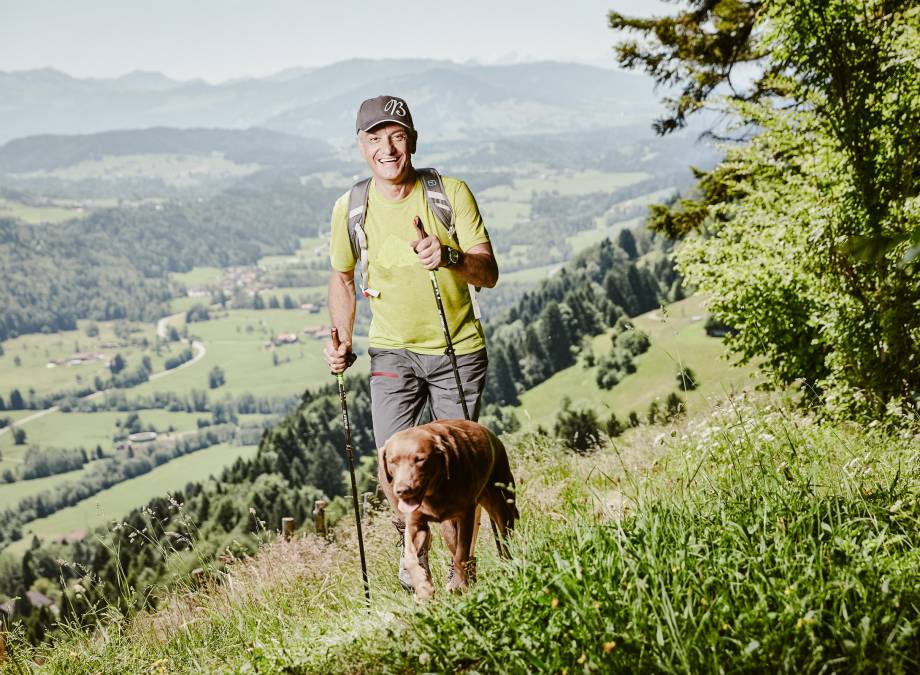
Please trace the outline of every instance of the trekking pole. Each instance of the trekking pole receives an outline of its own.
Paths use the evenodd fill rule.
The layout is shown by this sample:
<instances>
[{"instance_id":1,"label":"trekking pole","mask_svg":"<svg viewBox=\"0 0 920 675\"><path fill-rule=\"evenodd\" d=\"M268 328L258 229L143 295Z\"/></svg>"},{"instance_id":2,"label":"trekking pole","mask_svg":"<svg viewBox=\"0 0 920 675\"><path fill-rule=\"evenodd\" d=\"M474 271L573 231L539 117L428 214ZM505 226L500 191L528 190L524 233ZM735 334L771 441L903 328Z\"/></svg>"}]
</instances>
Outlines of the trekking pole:
<instances>
[{"instance_id":1,"label":"trekking pole","mask_svg":"<svg viewBox=\"0 0 920 675\"><path fill-rule=\"evenodd\" d=\"M435 270L430 270L429 275L441 321L447 347L445 352L449 358L452 368L464 417L467 422L471 420L461 382L459 370L445 313L439 286L436 275ZM473 556L478 535L481 517L481 506L477 504L475 510L470 550L469 554L475 570L475 560ZM421 240L427 236L420 219L417 215L413 221Z\"/></svg>"},{"instance_id":2,"label":"trekking pole","mask_svg":"<svg viewBox=\"0 0 920 675\"><path fill-rule=\"evenodd\" d=\"M441 321L442 326L447 347L445 352L449 358L451 364L462 409L465 420L471 420L463 390L456 358L448 325L443 305L441 294L435 270L430 270L429 275ZM420 219L417 215L412 222L416 228L422 240L427 236Z\"/></svg>"},{"instance_id":3,"label":"trekking pole","mask_svg":"<svg viewBox=\"0 0 920 675\"><path fill-rule=\"evenodd\" d=\"M362 528L358 500L351 431L346 399L346 393L344 379L344 372L336 373L342 410L342 415L345 438L345 448L350 476L357 533L365 596L369 606L370 603L370 593L363 538ZM337 329L332 327L331 338L333 348L337 350L340 344ZM350 352L347 363L351 365L357 357Z\"/></svg>"}]
</instances>

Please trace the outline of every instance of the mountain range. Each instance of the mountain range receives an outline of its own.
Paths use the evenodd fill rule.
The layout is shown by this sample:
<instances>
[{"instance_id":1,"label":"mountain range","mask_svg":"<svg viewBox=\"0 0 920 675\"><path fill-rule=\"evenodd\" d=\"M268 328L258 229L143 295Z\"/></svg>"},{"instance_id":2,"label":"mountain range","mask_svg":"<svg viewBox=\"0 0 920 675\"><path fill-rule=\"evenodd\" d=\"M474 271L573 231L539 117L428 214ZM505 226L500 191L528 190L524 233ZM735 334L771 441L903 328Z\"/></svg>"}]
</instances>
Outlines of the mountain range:
<instances>
[{"instance_id":1,"label":"mountain range","mask_svg":"<svg viewBox=\"0 0 920 675\"><path fill-rule=\"evenodd\" d=\"M570 63L548 62L490 66L424 59L404 60L367 60L355 59L317 68L290 69L268 77L233 80L213 85L202 81L176 81L156 72L134 72L115 79L78 79L53 69L0 72L0 142L40 134L88 134L102 131L154 127L243 129L257 127L323 140L336 145L350 142L354 135L354 114L361 99L389 92L409 100L418 131L428 140L503 136L526 133L584 131L647 122L660 109L647 77L620 71Z\"/></svg>"}]
</instances>

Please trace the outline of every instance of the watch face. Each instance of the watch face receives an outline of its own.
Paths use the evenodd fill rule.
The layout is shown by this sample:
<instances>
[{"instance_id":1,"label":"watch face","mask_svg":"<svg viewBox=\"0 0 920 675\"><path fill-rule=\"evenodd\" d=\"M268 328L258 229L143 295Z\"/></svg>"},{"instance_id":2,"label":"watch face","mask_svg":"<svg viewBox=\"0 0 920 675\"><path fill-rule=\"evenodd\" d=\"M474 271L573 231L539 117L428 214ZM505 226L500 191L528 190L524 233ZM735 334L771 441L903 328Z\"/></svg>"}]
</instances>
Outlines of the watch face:
<instances>
[{"instance_id":1,"label":"watch face","mask_svg":"<svg viewBox=\"0 0 920 675\"><path fill-rule=\"evenodd\" d=\"M449 260L451 265L456 265L459 261L459 252L451 247L449 250Z\"/></svg>"}]
</instances>

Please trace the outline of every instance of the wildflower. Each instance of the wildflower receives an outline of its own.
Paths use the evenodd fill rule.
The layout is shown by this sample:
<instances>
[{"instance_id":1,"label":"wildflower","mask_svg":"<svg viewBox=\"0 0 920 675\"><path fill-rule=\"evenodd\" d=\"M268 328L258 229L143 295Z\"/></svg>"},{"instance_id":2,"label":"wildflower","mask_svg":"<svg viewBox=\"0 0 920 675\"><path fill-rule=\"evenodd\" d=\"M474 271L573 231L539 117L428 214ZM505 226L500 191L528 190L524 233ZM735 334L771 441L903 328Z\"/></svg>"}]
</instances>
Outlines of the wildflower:
<instances>
[{"instance_id":1,"label":"wildflower","mask_svg":"<svg viewBox=\"0 0 920 675\"><path fill-rule=\"evenodd\" d=\"M554 610L558 607L560 603L559 599L554 597L551 602L551 606Z\"/></svg>"},{"instance_id":2,"label":"wildflower","mask_svg":"<svg viewBox=\"0 0 920 675\"><path fill-rule=\"evenodd\" d=\"M611 641L603 643L603 651L608 654L614 651L617 645L616 641Z\"/></svg>"},{"instance_id":3,"label":"wildflower","mask_svg":"<svg viewBox=\"0 0 920 675\"><path fill-rule=\"evenodd\" d=\"M419 654L418 660L420 665L424 666L425 665L429 662L429 658L430 658L428 653L422 652L424 653Z\"/></svg>"}]
</instances>

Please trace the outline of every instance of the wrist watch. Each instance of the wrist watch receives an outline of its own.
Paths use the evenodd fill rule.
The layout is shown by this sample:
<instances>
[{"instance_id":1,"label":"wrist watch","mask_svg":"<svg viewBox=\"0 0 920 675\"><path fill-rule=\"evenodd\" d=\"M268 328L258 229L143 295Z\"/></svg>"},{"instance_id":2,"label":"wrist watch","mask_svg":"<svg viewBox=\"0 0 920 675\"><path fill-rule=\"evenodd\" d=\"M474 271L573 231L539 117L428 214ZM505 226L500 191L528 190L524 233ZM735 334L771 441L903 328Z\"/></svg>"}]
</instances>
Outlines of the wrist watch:
<instances>
[{"instance_id":1,"label":"wrist watch","mask_svg":"<svg viewBox=\"0 0 920 675\"><path fill-rule=\"evenodd\" d=\"M442 252L443 267L455 267L461 264L462 258L462 253L458 250L445 245Z\"/></svg>"}]
</instances>

